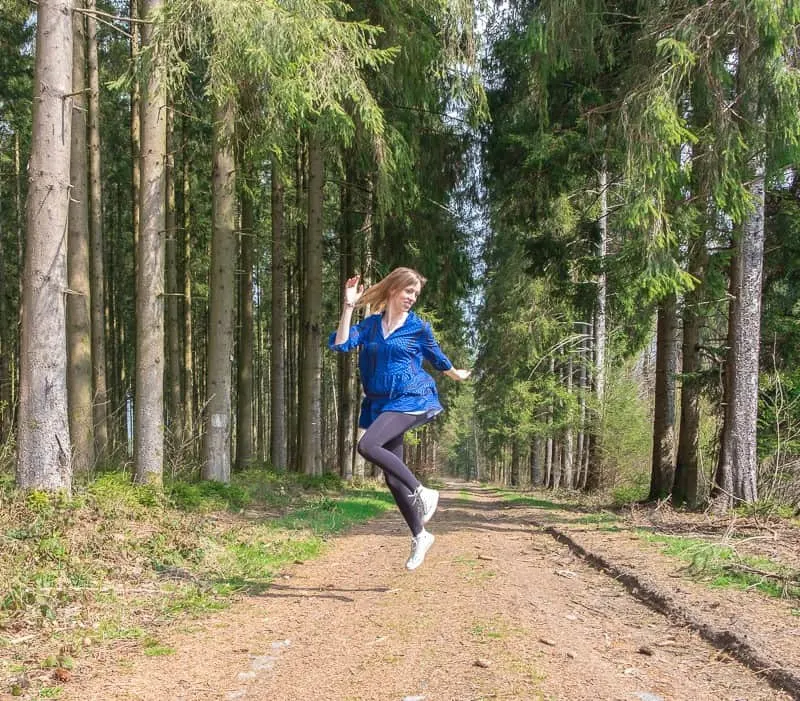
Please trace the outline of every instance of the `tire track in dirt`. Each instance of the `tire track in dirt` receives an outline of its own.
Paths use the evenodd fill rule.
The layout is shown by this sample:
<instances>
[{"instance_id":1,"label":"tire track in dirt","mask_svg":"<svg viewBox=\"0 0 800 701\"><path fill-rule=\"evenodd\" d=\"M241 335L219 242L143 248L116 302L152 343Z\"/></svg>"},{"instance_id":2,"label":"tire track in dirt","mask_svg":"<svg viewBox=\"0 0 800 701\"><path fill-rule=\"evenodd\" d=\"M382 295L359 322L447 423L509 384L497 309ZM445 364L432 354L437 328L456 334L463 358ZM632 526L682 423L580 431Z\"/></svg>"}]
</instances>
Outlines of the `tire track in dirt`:
<instances>
[{"instance_id":1,"label":"tire track in dirt","mask_svg":"<svg viewBox=\"0 0 800 701\"><path fill-rule=\"evenodd\" d=\"M410 574L403 569L410 541L398 514L393 513L337 537L321 559L291 567L264 595L248 597L218 615L182 624L158 638L176 651L171 657L149 658L137 653L118 659L112 647L80 666L60 698L137 700L274 699L279 701L332 700L383 700L558 699L562 701L607 700L767 701L791 698L702 640L697 633L662 616L630 596L621 584L592 568L546 534L531 527L538 510L506 504L489 488L453 482L443 492L440 508L429 527L438 538L422 568Z\"/></svg>"}]
</instances>

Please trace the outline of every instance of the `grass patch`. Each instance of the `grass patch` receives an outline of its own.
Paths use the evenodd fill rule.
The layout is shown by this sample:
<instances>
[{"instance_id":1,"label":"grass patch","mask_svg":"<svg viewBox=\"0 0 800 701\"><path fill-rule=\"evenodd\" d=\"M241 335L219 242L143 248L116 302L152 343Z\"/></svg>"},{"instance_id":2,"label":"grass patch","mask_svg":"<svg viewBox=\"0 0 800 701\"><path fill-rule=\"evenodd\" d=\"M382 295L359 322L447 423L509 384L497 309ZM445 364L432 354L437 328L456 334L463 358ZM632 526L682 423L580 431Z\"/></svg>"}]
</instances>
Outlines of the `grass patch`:
<instances>
[{"instance_id":1,"label":"grass patch","mask_svg":"<svg viewBox=\"0 0 800 701\"><path fill-rule=\"evenodd\" d=\"M140 626L128 626L122 625L119 621L110 619L103 619L96 623L95 635L99 641L130 640L137 640L145 638L147 635L146 631Z\"/></svg>"},{"instance_id":2,"label":"grass patch","mask_svg":"<svg viewBox=\"0 0 800 701\"><path fill-rule=\"evenodd\" d=\"M647 481L641 480L625 483L618 486L613 489L611 495L612 503L616 506L621 506L642 501L646 499L649 493L649 475Z\"/></svg>"},{"instance_id":3,"label":"grass patch","mask_svg":"<svg viewBox=\"0 0 800 701\"><path fill-rule=\"evenodd\" d=\"M476 638L481 642L490 642L494 640L500 640L508 638L513 632L507 623L500 617L495 617L485 620L478 620L474 622L470 630L471 635Z\"/></svg>"},{"instance_id":4,"label":"grass patch","mask_svg":"<svg viewBox=\"0 0 800 701\"><path fill-rule=\"evenodd\" d=\"M498 490L498 493L503 497L504 501L514 505L527 506L548 510L559 510L568 507L569 505L560 503L531 496L503 490Z\"/></svg>"},{"instance_id":5,"label":"grass patch","mask_svg":"<svg viewBox=\"0 0 800 701\"><path fill-rule=\"evenodd\" d=\"M151 657L155 657L168 656L174 654L175 650L172 647L161 644L157 639L150 638L145 642L144 649L144 655Z\"/></svg>"},{"instance_id":6,"label":"grass patch","mask_svg":"<svg viewBox=\"0 0 800 701\"><path fill-rule=\"evenodd\" d=\"M228 607L230 602L226 600L226 595L232 592L223 588L218 589L205 585L191 584L175 587L171 595L164 603L162 614L167 617L176 617L180 614L186 614L190 616L196 616L222 610Z\"/></svg>"},{"instance_id":7,"label":"grass patch","mask_svg":"<svg viewBox=\"0 0 800 701\"><path fill-rule=\"evenodd\" d=\"M349 527L356 523L368 520L375 517L392 506L394 502L389 494L374 493L368 496L347 496L338 500L323 496L303 508L294 511L285 517L274 521L274 528L291 530L308 530L317 535L336 533Z\"/></svg>"},{"instance_id":8,"label":"grass patch","mask_svg":"<svg viewBox=\"0 0 800 701\"><path fill-rule=\"evenodd\" d=\"M572 523L576 524L595 525L599 526L605 524L616 523L620 520L617 515L607 512L599 512L579 517L572 520Z\"/></svg>"},{"instance_id":9,"label":"grass patch","mask_svg":"<svg viewBox=\"0 0 800 701\"><path fill-rule=\"evenodd\" d=\"M481 639L482 640L497 639L501 639L505 637L505 632L495 629L491 625L477 624L472 629L472 635Z\"/></svg>"},{"instance_id":10,"label":"grass patch","mask_svg":"<svg viewBox=\"0 0 800 701\"><path fill-rule=\"evenodd\" d=\"M228 484L211 481L189 483L181 482L166 485L165 495L170 501L174 507L186 511L193 511L208 512L224 510L239 511L253 501L245 486L236 483Z\"/></svg>"},{"instance_id":11,"label":"grass patch","mask_svg":"<svg viewBox=\"0 0 800 701\"><path fill-rule=\"evenodd\" d=\"M693 577L713 587L732 588L743 590L755 589L769 596L777 598L800 598L800 587L794 585L800 578L800 574L768 559L759 557L740 556L732 546L712 543L699 539L662 535L639 531L638 535L648 542L659 543L663 553L688 563L687 571Z\"/></svg>"}]
</instances>

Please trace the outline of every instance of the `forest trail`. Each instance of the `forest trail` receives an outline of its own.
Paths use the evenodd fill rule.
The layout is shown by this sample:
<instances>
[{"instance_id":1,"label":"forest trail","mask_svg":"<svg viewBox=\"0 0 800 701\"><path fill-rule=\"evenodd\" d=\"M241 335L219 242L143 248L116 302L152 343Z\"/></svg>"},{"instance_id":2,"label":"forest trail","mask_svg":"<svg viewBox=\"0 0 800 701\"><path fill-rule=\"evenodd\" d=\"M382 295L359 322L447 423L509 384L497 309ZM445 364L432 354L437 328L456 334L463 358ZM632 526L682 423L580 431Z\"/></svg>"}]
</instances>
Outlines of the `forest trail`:
<instances>
[{"instance_id":1,"label":"forest trail","mask_svg":"<svg viewBox=\"0 0 800 701\"><path fill-rule=\"evenodd\" d=\"M745 701L791 698L690 631L637 601L613 578L594 569L536 525L546 513L534 506L510 504L489 487L451 481L443 491L440 508L429 526L437 539L423 566L412 574L403 570L410 540L396 511L334 538L321 559L293 565L262 595L246 597L227 610L165 631L159 639L175 653L157 658L97 649L95 658L84 660L59 698L86 701L245 699L286 701L323 700L427 701L496 699Z\"/></svg>"}]
</instances>

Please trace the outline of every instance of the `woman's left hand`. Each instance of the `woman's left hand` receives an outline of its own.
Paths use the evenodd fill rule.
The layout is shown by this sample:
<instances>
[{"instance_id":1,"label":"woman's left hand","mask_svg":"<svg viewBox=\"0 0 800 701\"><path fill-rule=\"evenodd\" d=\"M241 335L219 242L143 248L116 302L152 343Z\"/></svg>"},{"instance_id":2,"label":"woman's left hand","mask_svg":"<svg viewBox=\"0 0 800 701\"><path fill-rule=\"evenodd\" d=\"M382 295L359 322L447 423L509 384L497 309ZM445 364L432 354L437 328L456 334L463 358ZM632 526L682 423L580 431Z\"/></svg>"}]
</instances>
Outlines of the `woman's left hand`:
<instances>
[{"instance_id":1,"label":"woman's left hand","mask_svg":"<svg viewBox=\"0 0 800 701\"><path fill-rule=\"evenodd\" d=\"M451 368L443 373L452 379L459 381L463 381L468 379L471 375L472 370L465 369L461 369Z\"/></svg>"}]
</instances>

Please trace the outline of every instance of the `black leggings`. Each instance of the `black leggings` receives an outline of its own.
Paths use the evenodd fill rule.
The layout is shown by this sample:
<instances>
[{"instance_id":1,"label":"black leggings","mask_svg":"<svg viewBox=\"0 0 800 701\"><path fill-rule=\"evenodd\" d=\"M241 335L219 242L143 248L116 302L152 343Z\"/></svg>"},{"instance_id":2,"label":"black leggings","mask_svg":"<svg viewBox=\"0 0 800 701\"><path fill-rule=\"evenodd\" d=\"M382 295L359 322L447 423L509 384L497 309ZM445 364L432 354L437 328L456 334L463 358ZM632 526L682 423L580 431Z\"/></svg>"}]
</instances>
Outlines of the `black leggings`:
<instances>
[{"instance_id":1,"label":"black leggings","mask_svg":"<svg viewBox=\"0 0 800 701\"><path fill-rule=\"evenodd\" d=\"M404 433L411 429L426 423L430 420L427 415L413 415L396 412L381 413L365 432L359 442L358 447L359 454L383 470L385 481L414 537L424 530L420 515L414 503L413 494L420 485L419 481L403 461L403 441Z\"/></svg>"}]
</instances>

